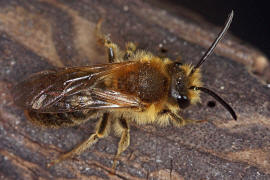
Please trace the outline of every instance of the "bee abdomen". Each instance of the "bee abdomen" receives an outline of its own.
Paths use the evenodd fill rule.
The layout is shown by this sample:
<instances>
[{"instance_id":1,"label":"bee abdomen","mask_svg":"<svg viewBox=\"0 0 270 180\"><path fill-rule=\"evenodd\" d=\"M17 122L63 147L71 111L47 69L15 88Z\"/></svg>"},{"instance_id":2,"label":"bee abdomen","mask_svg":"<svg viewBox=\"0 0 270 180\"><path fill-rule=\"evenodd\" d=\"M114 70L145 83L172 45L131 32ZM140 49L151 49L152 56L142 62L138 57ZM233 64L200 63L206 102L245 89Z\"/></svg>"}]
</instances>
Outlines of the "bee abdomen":
<instances>
[{"instance_id":1,"label":"bee abdomen","mask_svg":"<svg viewBox=\"0 0 270 180\"><path fill-rule=\"evenodd\" d=\"M74 112L58 113L41 113L33 111L27 111L29 110L25 111L26 117L33 123L40 126L52 128L64 127L68 127L77 125L82 123L90 119L90 118L97 112L93 110L91 111L78 111Z\"/></svg>"}]
</instances>

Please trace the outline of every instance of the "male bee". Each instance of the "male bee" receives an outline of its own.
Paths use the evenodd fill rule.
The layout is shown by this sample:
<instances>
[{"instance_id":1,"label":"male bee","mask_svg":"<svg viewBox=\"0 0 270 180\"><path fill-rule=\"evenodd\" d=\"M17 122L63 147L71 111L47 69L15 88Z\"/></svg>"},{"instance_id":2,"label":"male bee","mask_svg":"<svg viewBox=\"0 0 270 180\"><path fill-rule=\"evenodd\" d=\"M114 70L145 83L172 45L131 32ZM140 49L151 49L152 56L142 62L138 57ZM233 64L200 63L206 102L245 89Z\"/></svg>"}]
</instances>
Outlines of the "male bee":
<instances>
[{"instance_id":1,"label":"male bee","mask_svg":"<svg viewBox=\"0 0 270 180\"><path fill-rule=\"evenodd\" d=\"M127 43L125 52L121 51L117 45L112 42L109 38L101 33L101 23L98 23L96 29L99 42L103 44L107 51L108 57L108 63L99 65L67 68L61 69L57 71L45 71L35 74L17 85L14 90L14 98L16 103L20 106L25 109L25 115L32 122L41 126L54 128L78 125L88 120L94 116L99 118L96 127L95 132L87 139L71 151L62 155L48 164L50 166L72 157L81 153L90 147L100 139L107 136L112 128L120 138L118 149L113 162L113 169L115 169L117 160L121 153L126 150L130 143L130 122L134 122L138 124L146 124L153 123L161 125L167 125L171 123L179 127L187 124L205 122L203 121L184 119L179 113L190 105L195 104L200 101L200 93L201 91L213 97L227 109L236 121L237 117L233 109L222 99L212 91L202 86L201 78L200 67L209 55L210 55L229 27L233 17L233 10L229 16L221 32L196 66L188 65L173 61L168 58L160 58L149 52L141 50L136 50L135 43Z\"/></svg>"}]
</instances>

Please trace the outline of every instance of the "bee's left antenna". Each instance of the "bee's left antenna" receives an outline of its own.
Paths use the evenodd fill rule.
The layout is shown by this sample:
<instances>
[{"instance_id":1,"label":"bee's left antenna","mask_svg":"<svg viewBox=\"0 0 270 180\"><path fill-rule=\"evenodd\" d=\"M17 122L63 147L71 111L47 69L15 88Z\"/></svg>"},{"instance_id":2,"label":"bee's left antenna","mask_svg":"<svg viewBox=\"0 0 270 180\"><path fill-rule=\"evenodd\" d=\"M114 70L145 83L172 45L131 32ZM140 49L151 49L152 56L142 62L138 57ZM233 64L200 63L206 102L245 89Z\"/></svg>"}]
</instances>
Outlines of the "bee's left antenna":
<instances>
[{"instance_id":1,"label":"bee's left antenna","mask_svg":"<svg viewBox=\"0 0 270 180\"><path fill-rule=\"evenodd\" d=\"M204 54L198 63L191 71L189 75L190 76L194 73L196 69L200 67L207 58L210 54L211 55L213 51L218 43L223 37L227 31L230 26L231 23L233 18L234 13L233 10L232 10L226 22L224 27L215 40L210 47Z\"/></svg>"},{"instance_id":2,"label":"bee's left antenna","mask_svg":"<svg viewBox=\"0 0 270 180\"><path fill-rule=\"evenodd\" d=\"M220 97L215 93L212 91L204 87L199 87L191 86L193 87L188 88L193 90L195 91L199 90L203 92L208 94L213 97L220 103L229 111L232 116L234 120L237 120L237 116L236 114L230 105L228 104Z\"/></svg>"}]
</instances>

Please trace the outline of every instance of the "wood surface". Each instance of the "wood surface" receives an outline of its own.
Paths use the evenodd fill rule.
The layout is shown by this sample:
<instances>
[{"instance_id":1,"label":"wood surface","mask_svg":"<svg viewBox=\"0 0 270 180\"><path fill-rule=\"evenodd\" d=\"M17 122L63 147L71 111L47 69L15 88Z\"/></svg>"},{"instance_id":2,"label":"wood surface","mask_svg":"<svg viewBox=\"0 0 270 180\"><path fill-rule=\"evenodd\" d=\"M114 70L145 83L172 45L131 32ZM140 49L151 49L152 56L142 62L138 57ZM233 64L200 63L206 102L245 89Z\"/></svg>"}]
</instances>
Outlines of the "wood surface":
<instances>
[{"instance_id":1,"label":"wood surface","mask_svg":"<svg viewBox=\"0 0 270 180\"><path fill-rule=\"evenodd\" d=\"M0 179L270 179L270 88L263 83L262 79L270 80L268 60L257 50L240 42L229 33L215 51L220 56L213 54L202 67L203 79L205 86L211 89L224 98L235 110L238 116L238 121L234 121L226 110L218 103L212 108L207 104L214 99L206 95L202 95L202 103L189 108L185 112L185 116L194 119L206 119L210 122L197 125L192 125L180 128L170 126L161 128L155 125L140 126L132 123L130 147L122 154L118 164L116 174L112 174L111 166L116 152L119 138L113 135L100 141L81 155L50 168L45 165L62 153L68 151L88 137L94 130L94 119L75 128L45 129L32 125L25 117L22 110L15 105L10 91L14 85L35 72L62 67L88 65L106 62L104 50L97 45L94 30L98 20L104 19L102 30L123 48L126 41L134 41L138 47L152 52L157 55L174 59L181 59L186 63L196 63L213 40L220 29L206 23L204 27L199 26L196 22L178 15L169 10L162 9L162 5L140 0L133 1L75 0L14 0L10 1L0 1ZM250 72L257 72L258 77Z\"/></svg>"}]
</instances>

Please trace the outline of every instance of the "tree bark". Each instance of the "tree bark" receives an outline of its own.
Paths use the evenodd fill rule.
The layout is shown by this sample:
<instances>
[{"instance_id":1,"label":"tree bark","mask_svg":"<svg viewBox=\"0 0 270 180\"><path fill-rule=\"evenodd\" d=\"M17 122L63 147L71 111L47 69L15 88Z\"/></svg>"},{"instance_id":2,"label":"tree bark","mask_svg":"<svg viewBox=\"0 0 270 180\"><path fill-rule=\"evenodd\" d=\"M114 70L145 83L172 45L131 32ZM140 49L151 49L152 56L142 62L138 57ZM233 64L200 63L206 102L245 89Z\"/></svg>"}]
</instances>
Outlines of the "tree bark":
<instances>
[{"instance_id":1,"label":"tree bark","mask_svg":"<svg viewBox=\"0 0 270 180\"><path fill-rule=\"evenodd\" d=\"M35 72L63 67L88 65L106 62L106 55L104 51L96 42L94 31L97 22L102 18L103 22L102 30L106 34L110 34L111 39L123 48L125 42L131 41L136 43L140 49L150 51L159 56L166 57L177 60L181 57L184 63L196 63L217 35L219 29L207 24L202 28L193 20L176 15L170 9L166 11L152 1L146 2L142 0L89 1L85 0L81 1L47 0L33 1L15 0L11 1L0 1L0 158L0 179L54 179L58 178L95 179L270 179L270 102L270 89L262 83L262 79L270 79L268 60L258 51L241 43L229 34L214 51L221 56L212 54L202 67L203 81L205 85L224 98L235 110L238 116L238 121L232 120L229 113L218 103L212 107L208 106L209 101L214 101L209 96L202 94L201 104L188 108L184 113L187 118L200 120L206 119L210 122L195 125L191 125L180 128L170 126L162 127L155 125L140 126L132 123L131 132L131 142L129 147L121 156L117 167L116 174L112 174L111 166L116 152L119 138L113 135L101 140L91 148L79 156L47 169L46 164L62 153L68 151L88 137L94 130L95 119L75 128L45 129L35 126L26 120L22 110L15 105L10 90L14 85ZM261 77L255 77L250 70L258 72Z\"/></svg>"}]
</instances>

